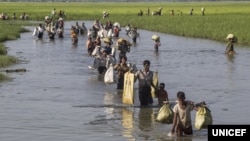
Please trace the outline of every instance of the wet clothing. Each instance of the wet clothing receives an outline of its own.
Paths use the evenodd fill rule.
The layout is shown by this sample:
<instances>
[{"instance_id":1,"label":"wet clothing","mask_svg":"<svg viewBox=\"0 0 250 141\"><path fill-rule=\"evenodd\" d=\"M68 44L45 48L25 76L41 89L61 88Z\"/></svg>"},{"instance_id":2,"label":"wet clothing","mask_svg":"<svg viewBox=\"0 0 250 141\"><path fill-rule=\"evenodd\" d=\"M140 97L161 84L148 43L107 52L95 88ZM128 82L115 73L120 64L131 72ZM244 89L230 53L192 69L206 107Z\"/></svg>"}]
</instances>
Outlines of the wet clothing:
<instances>
[{"instance_id":1,"label":"wet clothing","mask_svg":"<svg viewBox=\"0 0 250 141\"><path fill-rule=\"evenodd\" d=\"M138 83L139 87L139 95L140 105L143 106L150 106L148 105L153 104L153 99L151 93L151 85L153 81L153 71L150 71L146 72L143 70L144 71L139 71L135 74L139 81Z\"/></svg>"},{"instance_id":2,"label":"wet clothing","mask_svg":"<svg viewBox=\"0 0 250 141\"><path fill-rule=\"evenodd\" d=\"M134 30L130 30L130 32L128 34L131 39L132 37L133 43L136 43L138 35L137 31L133 29Z\"/></svg>"},{"instance_id":3,"label":"wet clothing","mask_svg":"<svg viewBox=\"0 0 250 141\"><path fill-rule=\"evenodd\" d=\"M124 44L118 44L119 56L119 60L123 57L125 56L126 58L126 53L130 51L130 47L128 45Z\"/></svg>"},{"instance_id":4,"label":"wet clothing","mask_svg":"<svg viewBox=\"0 0 250 141\"><path fill-rule=\"evenodd\" d=\"M52 40L54 40L54 35L55 37L56 33L55 31L51 31L53 32L49 32L49 38Z\"/></svg>"},{"instance_id":5,"label":"wet clothing","mask_svg":"<svg viewBox=\"0 0 250 141\"><path fill-rule=\"evenodd\" d=\"M167 101L168 99L168 95L167 91L163 89L159 89L157 92L158 102L159 106L162 106L163 105L163 101Z\"/></svg>"},{"instance_id":6,"label":"wet clothing","mask_svg":"<svg viewBox=\"0 0 250 141\"><path fill-rule=\"evenodd\" d=\"M63 38L63 29L62 28L58 28L57 31L58 36L59 38Z\"/></svg>"},{"instance_id":7,"label":"wet clothing","mask_svg":"<svg viewBox=\"0 0 250 141\"><path fill-rule=\"evenodd\" d=\"M107 53L109 56L112 52L112 48L111 47L105 46L104 49Z\"/></svg>"},{"instance_id":8,"label":"wet clothing","mask_svg":"<svg viewBox=\"0 0 250 141\"><path fill-rule=\"evenodd\" d=\"M87 50L89 55L91 55L92 51L93 53L94 48L94 44L92 40L93 39L89 39L86 44Z\"/></svg>"},{"instance_id":9,"label":"wet clothing","mask_svg":"<svg viewBox=\"0 0 250 141\"><path fill-rule=\"evenodd\" d=\"M233 43L229 42L227 45L226 49L226 53L233 52L234 52L234 47Z\"/></svg>"},{"instance_id":10,"label":"wet clothing","mask_svg":"<svg viewBox=\"0 0 250 141\"><path fill-rule=\"evenodd\" d=\"M186 105L185 109L182 109L178 103L174 106L173 111L175 113L179 116L177 117L178 121L177 122L178 126L182 126L185 130L185 128L190 128L190 125L192 128L191 115L191 111L193 110L194 106L195 105L191 104L191 102L186 101Z\"/></svg>"},{"instance_id":11,"label":"wet clothing","mask_svg":"<svg viewBox=\"0 0 250 141\"><path fill-rule=\"evenodd\" d=\"M124 75L128 70L129 72L129 68L126 63L124 64L116 64L118 65L114 66L114 70L118 71L117 72L118 83L117 84L117 89L121 89L122 91L124 84Z\"/></svg>"},{"instance_id":12,"label":"wet clothing","mask_svg":"<svg viewBox=\"0 0 250 141\"><path fill-rule=\"evenodd\" d=\"M93 31L92 36L94 38L96 38L98 34L99 28L100 30L99 26L95 25L93 26L92 27Z\"/></svg>"},{"instance_id":13,"label":"wet clothing","mask_svg":"<svg viewBox=\"0 0 250 141\"><path fill-rule=\"evenodd\" d=\"M154 47L156 52L157 51L158 51L159 46L161 45L159 40L156 40L155 43Z\"/></svg>"},{"instance_id":14,"label":"wet clothing","mask_svg":"<svg viewBox=\"0 0 250 141\"><path fill-rule=\"evenodd\" d=\"M129 33L131 29L130 25L127 25L125 28L126 33L128 36L128 32Z\"/></svg>"},{"instance_id":15,"label":"wet clothing","mask_svg":"<svg viewBox=\"0 0 250 141\"><path fill-rule=\"evenodd\" d=\"M39 39L43 38L43 34L44 30L43 27L40 26L37 28L38 32L38 37Z\"/></svg>"}]
</instances>

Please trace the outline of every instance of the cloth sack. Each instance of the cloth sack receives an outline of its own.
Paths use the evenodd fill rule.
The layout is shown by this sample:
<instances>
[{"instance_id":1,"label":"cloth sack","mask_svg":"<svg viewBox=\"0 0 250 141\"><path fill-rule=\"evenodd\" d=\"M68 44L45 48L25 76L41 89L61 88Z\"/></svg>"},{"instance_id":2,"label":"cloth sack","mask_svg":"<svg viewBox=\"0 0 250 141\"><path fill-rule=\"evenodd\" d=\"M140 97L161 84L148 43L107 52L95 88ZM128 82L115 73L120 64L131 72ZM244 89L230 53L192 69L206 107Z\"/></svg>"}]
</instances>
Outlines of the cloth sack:
<instances>
[{"instance_id":1,"label":"cloth sack","mask_svg":"<svg viewBox=\"0 0 250 141\"><path fill-rule=\"evenodd\" d=\"M162 107L160 109L156 118L156 121L169 124L173 122L173 120L174 114L172 109L171 109L169 104L168 103L164 103Z\"/></svg>"},{"instance_id":2,"label":"cloth sack","mask_svg":"<svg viewBox=\"0 0 250 141\"><path fill-rule=\"evenodd\" d=\"M157 93L159 82L158 76L158 72L154 72L153 78L153 82L154 88L152 85L151 88L151 94L153 98L156 98L157 97Z\"/></svg>"},{"instance_id":3,"label":"cloth sack","mask_svg":"<svg viewBox=\"0 0 250 141\"><path fill-rule=\"evenodd\" d=\"M213 121L211 111L205 106L202 106L198 107L198 109L196 113L195 120L195 125L194 125L197 130L201 130L203 128L207 128L207 126L212 124Z\"/></svg>"},{"instance_id":4,"label":"cloth sack","mask_svg":"<svg viewBox=\"0 0 250 141\"><path fill-rule=\"evenodd\" d=\"M127 71L124 75L124 87L123 92L122 103L124 104L133 105L134 103L134 74L128 71L128 73Z\"/></svg>"},{"instance_id":5,"label":"cloth sack","mask_svg":"<svg viewBox=\"0 0 250 141\"><path fill-rule=\"evenodd\" d=\"M233 34L228 34L227 37L227 39L230 39L235 38L235 35Z\"/></svg>"},{"instance_id":6,"label":"cloth sack","mask_svg":"<svg viewBox=\"0 0 250 141\"><path fill-rule=\"evenodd\" d=\"M233 43L236 43L237 41L237 37L233 34L228 34L226 39L228 40L232 40Z\"/></svg>"},{"instance_id":7,"label":"cloth sack","mask_svg":"<svg viewBox=\"0 0 250 141\"><path fill-rule=\"evenodd\" d=\"M160 40L160 37L157 35L152 35L151 39L154 40Z\"/></svg>"}]
</instances>

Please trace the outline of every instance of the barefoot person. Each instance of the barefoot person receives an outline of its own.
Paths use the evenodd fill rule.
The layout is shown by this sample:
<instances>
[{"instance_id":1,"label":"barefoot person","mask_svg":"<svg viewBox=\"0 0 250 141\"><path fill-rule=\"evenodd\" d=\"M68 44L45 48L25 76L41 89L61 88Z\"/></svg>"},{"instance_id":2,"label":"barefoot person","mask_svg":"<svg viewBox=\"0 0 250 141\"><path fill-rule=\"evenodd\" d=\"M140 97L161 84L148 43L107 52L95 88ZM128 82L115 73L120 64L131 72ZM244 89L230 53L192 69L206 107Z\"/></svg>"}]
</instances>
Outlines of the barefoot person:
<instances>
[{"instance_id":1,"label":"barefoot person","mask_svg":"<svg viewBox=\"0 0 250 141\"><path fill-rule=\"evenodd\" d=\"M181 91L180 90L177 94L177 99L178 103L174 106L173 110L174 114L173 124L171 132L171 135L181 136L186 135L192 135L193 133L192 123L191 116L191 111L193 110L197 110L197 108L196 107L203 103L205 102L203 102L199 103L195 105L194 106L194 102L185 100L185 93Z\"/></svg>"}]
</instances>

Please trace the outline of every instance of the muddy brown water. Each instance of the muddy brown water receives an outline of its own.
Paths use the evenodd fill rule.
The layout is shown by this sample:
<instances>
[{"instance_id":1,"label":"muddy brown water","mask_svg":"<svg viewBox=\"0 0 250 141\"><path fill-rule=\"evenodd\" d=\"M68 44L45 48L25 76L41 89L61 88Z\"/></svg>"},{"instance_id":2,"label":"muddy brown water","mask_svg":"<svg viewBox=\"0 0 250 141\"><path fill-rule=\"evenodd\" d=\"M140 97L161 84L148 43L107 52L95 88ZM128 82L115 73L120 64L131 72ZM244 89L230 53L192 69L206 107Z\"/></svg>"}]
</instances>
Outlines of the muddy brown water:
<instances>
[{"instance_id":1,"label":"muddy brown water","mask_svg":"<svg viewBox=\"0 0 250 141\"><path fill-rule=\"evenodd\" d=\"M171 130L172 124L164 124L155 122L155 116L158 112L158 108L138 108L139 103L137 92L137 82L135 85L135 102L134 106L126 107L121 106L122 92L117 91L115 84L108 85L104 83L102 77L99 76L96 71L89 70L87 66L91 64L93 59L87 55L87 51L85 45L87 36L79 36L79 41L77 45L72 45L69 33L70 26L76 21L66 22L65 29L65 39L57 39L51 42L46 34L43 40L36 40L32 35L33 27L26 27L32 32L22 34L20 39L13 41L9 41L4 44L8 47L8 54L18 57L22 63L3 69L11 69L26 68L27 72L7 73L14 80L0 83L0 135L1 141L26 141L32 139L38 141L51 140L56 141L109 140L107 141L138 140L160 140L207 141L207 130L205 129L198 131L194 129L194 135L186 137L178 138L168 137L167 133ZM218 42L207 40L190 38L158 33L139 29L140 37L136 45L132 47L131 51L128 55L128 61L136 64L138 68L142 68L142 63L145 58L151 61L151 70L157 70L159 73L159 80L166 83L166 87L171 101L175 101L177 91L185 91L187 99L195 102L206 101L212 112L214 124L249 124L250 109L248 109L250 105L249 101L250 81L250 66L249 62L250 54L250 48L243 46L235 45L235 49L237 53L232 59L223 54L227 43ZM158 53L155 53L153 47L154 43L151 39L152 34L158 34L161 38L161 45ZM88 29L94 23L91 21L84 21ZM122 30L120 36L126 38L124 30ZM195 112L192 112L192 122L194 123ZM157 104L157 99L154 99L154 104Z\"/></svg>"}]
</instances>

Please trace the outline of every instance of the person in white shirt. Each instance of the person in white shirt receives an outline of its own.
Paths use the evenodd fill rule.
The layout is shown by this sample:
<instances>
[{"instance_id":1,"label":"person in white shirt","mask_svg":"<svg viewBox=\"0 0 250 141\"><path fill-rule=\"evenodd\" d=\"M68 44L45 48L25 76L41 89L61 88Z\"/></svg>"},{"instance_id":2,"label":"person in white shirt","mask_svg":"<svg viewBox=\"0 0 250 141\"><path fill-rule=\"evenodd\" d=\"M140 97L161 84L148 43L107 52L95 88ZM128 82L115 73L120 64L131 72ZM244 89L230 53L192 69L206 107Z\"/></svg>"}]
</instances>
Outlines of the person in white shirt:
<instances>
[{"instance_id":1,"label":"person in white shirt","mask_svg":"<svg viewBox=\"0 0 250 141\"><path fill-rule=\"evenodd\" d=\"M173 124L171 132L171 135L181 136L186 135L192 135L193 133L192 123L191 116L191 111L196 110L197 110L199 106L204 105L205 105L205 103L204 101L196 104L194 104L194 102L186 100L185 95L185 93L181 91L177 92L177 103L174 107L173 109L174 115Z\"/></svg>"}]
</instances>

